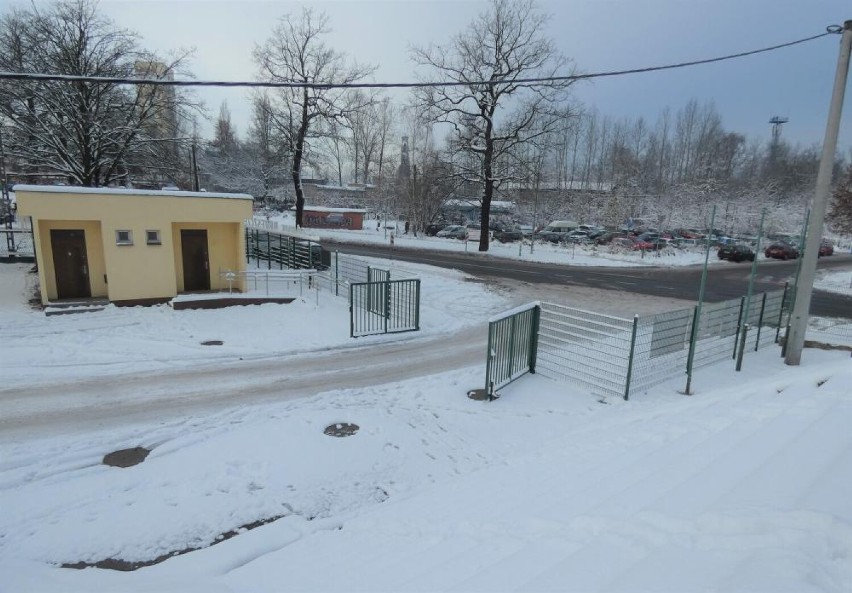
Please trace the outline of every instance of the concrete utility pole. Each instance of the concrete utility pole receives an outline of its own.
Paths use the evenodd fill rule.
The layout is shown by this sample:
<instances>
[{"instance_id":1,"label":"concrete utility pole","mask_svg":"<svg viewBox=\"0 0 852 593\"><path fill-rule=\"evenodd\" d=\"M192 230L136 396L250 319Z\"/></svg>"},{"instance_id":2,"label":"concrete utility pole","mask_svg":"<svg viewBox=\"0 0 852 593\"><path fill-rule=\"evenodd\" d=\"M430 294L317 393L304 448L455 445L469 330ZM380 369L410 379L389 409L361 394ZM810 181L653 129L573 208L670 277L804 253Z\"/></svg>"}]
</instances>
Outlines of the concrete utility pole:
<instances>
[{"instance_id":1,"label":"concrete utility pole","mask_svg":"<svg viewBox=\"0 0 852 593\"><path fill-rule=\"evenodd\" d=\"M790 322L790 328L787 338L785 361L786 365L799 365L807 328L809 311L826 209L828 200L844 96L852 47L852 20L846 20L842 28L841 44L834 86L826 128L823 150L818 173L814 198L807 230L805 248L802 257L800 274L796 289L795 303Z\"/></svg>"}]
</instances>

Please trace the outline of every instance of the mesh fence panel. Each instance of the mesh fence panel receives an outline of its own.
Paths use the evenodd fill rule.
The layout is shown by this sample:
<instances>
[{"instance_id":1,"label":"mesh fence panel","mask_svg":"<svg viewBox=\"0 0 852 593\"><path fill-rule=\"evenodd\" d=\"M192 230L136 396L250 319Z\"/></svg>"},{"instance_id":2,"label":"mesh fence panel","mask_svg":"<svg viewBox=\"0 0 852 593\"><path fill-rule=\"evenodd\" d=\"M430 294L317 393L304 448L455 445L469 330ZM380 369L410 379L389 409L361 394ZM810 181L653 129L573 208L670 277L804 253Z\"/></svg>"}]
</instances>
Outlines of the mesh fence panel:
<instances>
[{"instance_id":1,"label":"mesh fence panel","mask_svg":"<svg viewBox=\"0 0 852 593\"><path fill-rule=\"evenodd\" d=\"M633 321L549 303L542 303L538 341L537 372L552 379L582 385L597 395L624 396Z\"/></svg>"},{"instance_id":2,"label":"mesh fence panel","mask_svg":"<svg viewBox=\"0 0 852 593\"><path fill-rule=\"evenodd\" d=\"M659 383L684 374L686 368L695 309L691 308L662 313L651 316L640 317L638 323L630 387L631 391L644 389Z\"/></svg>"}]
</instances>

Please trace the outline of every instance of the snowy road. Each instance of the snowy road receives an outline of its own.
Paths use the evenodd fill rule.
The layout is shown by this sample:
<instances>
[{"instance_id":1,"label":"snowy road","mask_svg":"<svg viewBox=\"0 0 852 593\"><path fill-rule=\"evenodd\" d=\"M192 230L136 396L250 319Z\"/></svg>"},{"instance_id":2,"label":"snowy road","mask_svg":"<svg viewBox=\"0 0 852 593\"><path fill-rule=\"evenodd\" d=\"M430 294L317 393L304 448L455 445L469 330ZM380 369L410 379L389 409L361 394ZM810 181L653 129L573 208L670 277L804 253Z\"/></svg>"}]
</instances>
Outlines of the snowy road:
<instances>
[{"instance_id":1,"label":"snowy road","mask_svg":"<svg viewBox=\"0 0 852 593\"><path fill-rule=\"evenodd\" d=\"M4 410L0 421L0 433L3 439L86 430L108 427L120 419L122 424L164 419L203 411L208 412L237 406L288 400L334 389L363 387L442 372L484 362L486 346L486 327L480 327L438 337L402 339L394 342L351 347L300 355L284 356L212 366L207 365L172 371L144 372L95 378L72 382L54 382L32 387L0 389L0 406Z\"/></svg>"}]
</instances>

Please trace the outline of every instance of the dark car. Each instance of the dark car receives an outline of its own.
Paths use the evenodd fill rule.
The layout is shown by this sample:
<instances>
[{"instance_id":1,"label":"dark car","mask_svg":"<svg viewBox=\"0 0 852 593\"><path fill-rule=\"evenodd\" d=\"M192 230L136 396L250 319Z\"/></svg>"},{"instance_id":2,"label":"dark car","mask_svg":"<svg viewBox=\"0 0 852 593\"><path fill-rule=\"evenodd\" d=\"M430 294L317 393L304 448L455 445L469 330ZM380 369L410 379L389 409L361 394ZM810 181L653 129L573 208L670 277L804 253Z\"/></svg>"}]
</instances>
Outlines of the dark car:
<instances>
[{"instance_id":1,"label":"dark car","mask_svg":"<svg viewBox=\"0 0 852 593\"><path fill-rule=\"evenodd\" d=\"M524 237L522 230L518 227L508 226L499 226L497 229L493 230L493 239L503 243L518 241L522 240Z\"/></svg>"},{"instance_id":2,"label":"dark car","mask_svg":"<svg viewBox=\"0 0 852 593\"><path fill-rule=\"evenodd\" d=\"M717 253L719 259L735 262L750 261L754 261L755 257L754 251L746 245L736 244L730 244L721 246Z\"/></svg>"},{"instance_id":3,"label":"dark car","mask_svg":"<svg viewBox=\"0 0 852 593\"><path fill-rule=\"evenodd\" d=\"M799 257L799 251L795 246L788 243L778 242L770 245L766 248L764 253L765 257L784 260L791 259L795 259Z\"/></svg>"},{"instance_id":4,"label":"dark car","mask_svg":"<svg viewBox=\"0 0 852 593\"><path fill-rule=\"evenodd\" d=\"M819 257L826 256L832 256L834 253L833 244L829 241L823 240L819 246L818 255Z\"/></svg>"},{"instance_id":5,"label":"dark car","mask_svg":"<svg viewBox=\"0 0 852 593\"><path fill-rule=\"evenodd\" d=\"M438 232L446 228L447 224L433 223L426 225L424 233L428 236L436 236Z\"/></svg>"}]
</instances>

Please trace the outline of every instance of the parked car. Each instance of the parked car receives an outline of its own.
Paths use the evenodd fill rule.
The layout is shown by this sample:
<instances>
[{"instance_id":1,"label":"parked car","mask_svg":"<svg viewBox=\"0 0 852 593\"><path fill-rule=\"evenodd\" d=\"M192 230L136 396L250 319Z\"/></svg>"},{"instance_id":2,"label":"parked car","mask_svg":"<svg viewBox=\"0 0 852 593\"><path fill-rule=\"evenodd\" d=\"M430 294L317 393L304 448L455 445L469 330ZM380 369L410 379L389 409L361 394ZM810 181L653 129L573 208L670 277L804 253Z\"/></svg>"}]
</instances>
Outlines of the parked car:
<instances>
[{"instance_id":1,"label":"parked car","mask_svg":"<svg viewBox=\"0 0 852 593\"><path fill-rule=\"evenodd\" d=\"M827 256L832 256L834 253L833 244L827 240L823 240L820 245L818 252L818 257Z\"/></svg>"},{"instance_id":2,"label":"parked car","mask_svg":"<svg viewBox=\"0 0 852 593\"><path fill-rule=\"evenodd\" d=\"M538 233L537 236L543 240L549 241L555 243L563 242L566 240L567 234L576 229L578 226L575 222L569 221L553 221Z\"/></svg>"},{"instance_id":3,"label":"parked car","mask_svg":"<svg viewBox=\"0 0 852 593\"><path fill-rule=\"evenodd\" d=\"M791 259L795 259L799 257L799 251L794 245L783 242L778 242L770 245L766 248L764 253L765 257L784 260Z\"/></svg>"},{"instance_id":4,"label":"parked car","mask_svg":"<svg viewBox=\"0 0 852 593\"><path fill-rule=\"evenodd\" d=\"M750 261L754 261L755 257L754 251L746 245L738 244L730 244L721 246L717 253L719 259L735 262Z\"/></svg>"},{"instance_id":5,"label":"parked car","mask_svg":"<svg viewBox=\"0 0 852 593\"><path fill-rule=\"evenodd\" d=\"M649 245L645 249L657 250L665 248L667 245L667 241L661 239L658 233L652 232L647 232L638 236L637 239L642 242Z\"/></svg>"},{"instance_id":6,"label":"parked car","mask_svg":"<svg viewBox=\"0 0 852 593\"><path fill-rule=\"evenodd\" d=\"M624 238L628 238L626 234L624 233L612 231L606 231L601 234L593 238L595 244L601 245L608 244L617 239Z\"/></svg>"},{"instance_id":7,"label":"parked car","mask_svg":"<svg viewBox=\"0 0 852 593\"><path fill-rule=\"evenodd\" d=\"M447 224L437 223L431 223L426 226L424 231L427 236L436 236L438 232L446 228Z\"/></svg>"},{"instance_id":8,"label":"parked car","mask_svg":"<svg viewBox=\"0 0 852 593\"><path fill-rule=\"evenodd\" d=\"M467 227L460 225L450 225L441 230L436 233L436 236L442 238L448 238L464 240L468 238L468 231Z\"/></svg>"},{"instance_id":9,"label":"parked car","mask_svg":"<svg viewBox=\"0 0 852 593\"><path fill-rule=\"evenodd\" d=\"M518 241L522 240L524 236L523 232L520 227L504 225L500 225L497 229L493 231L493 239L503 243Z\"/></svg>"},{"instance_id":10,"label":"parked car","mask_svg":"<svg viewBox=\"0 0 852 593\"><path fill-rule=\"evenodd\" d=\"M609 244L612 248L623 250L638 251L653 250L653 244L631 237L622 235L613 238Z\"/></svg>"}]
</instances>

